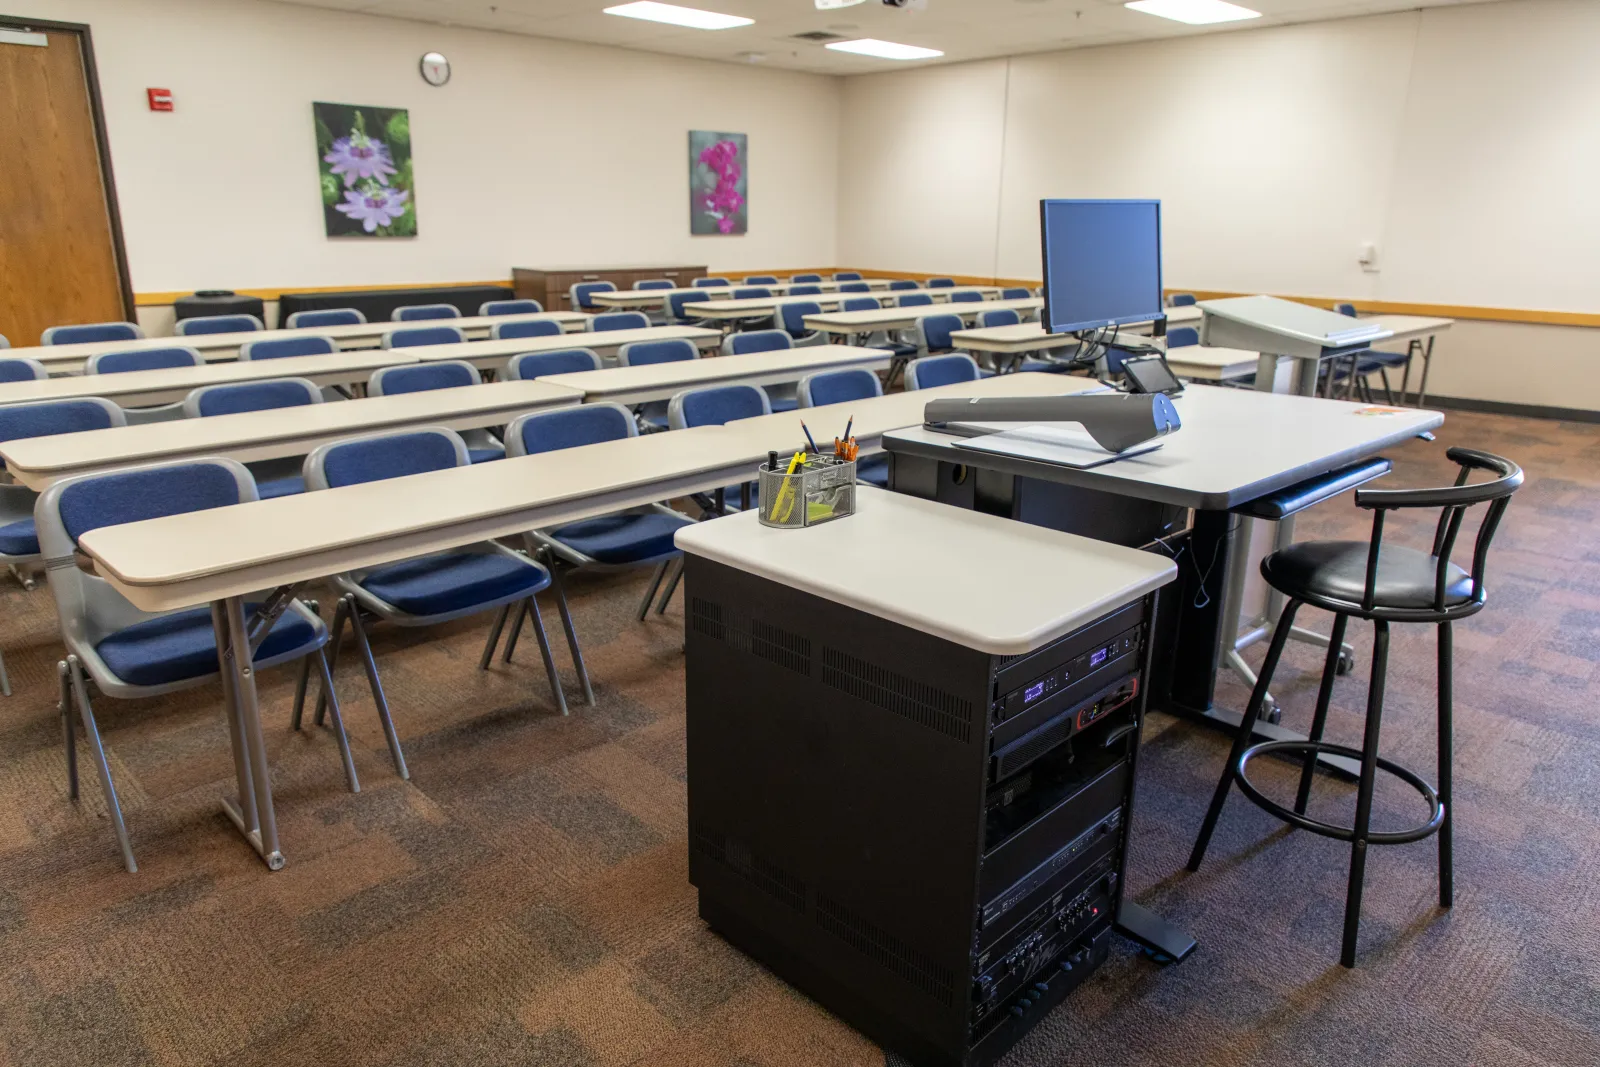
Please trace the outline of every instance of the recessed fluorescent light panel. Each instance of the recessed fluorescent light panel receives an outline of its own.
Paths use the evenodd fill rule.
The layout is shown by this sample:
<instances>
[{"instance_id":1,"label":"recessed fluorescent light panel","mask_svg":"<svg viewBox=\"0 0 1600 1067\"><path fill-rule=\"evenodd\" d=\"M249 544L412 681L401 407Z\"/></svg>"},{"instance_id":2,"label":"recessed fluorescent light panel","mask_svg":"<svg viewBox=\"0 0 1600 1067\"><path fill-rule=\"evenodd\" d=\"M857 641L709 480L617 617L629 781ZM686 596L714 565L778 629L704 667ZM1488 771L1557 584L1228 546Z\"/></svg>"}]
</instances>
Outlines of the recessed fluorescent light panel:
<instances>
[{"instance_id":1,"label":"recessed fluorescent light panel","mask_svg":"<svg viewBox=\"0 0 1600 1067\"><path fill-rule=\"evenodd\" d=\"M1202 25L1246 20L1261 17L1260 12L1221 0L1132 0L1123 5L1127 8L1148 14L1192 25Z\"/></svg>"},{"instance_id":2,"label":"recessed fluorescent light panel","mask_svg":"<svg viewBox=\"0 0 1600 1067\"><path fill-rule=\"evenodd\" d=\"M752 25L753 19L647 0L638 1L605 8L603 13L697 29L716 30Z\"/></svg>"},{"instance_id":3,"label":"recessed fluorescent light panel","mask_svg":"<svg viewBox=\"0 0 1600 1067\"><path fill-rule=\"evenodd\" d=\"M825 47L831 50L846 52L893 60L914 60L938 57L944 55L943 51L916 46L901 44L869 38L829 43Z\"/></svg>"}]
</instances>

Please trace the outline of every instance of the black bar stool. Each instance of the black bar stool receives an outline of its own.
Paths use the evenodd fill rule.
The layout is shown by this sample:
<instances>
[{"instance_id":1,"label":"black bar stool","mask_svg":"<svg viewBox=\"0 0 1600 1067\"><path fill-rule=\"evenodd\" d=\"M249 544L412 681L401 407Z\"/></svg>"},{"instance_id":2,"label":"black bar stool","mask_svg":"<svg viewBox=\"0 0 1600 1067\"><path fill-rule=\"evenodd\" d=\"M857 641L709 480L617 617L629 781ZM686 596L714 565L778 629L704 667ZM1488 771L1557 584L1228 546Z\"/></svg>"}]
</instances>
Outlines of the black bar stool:
<instances>
[{"instance_id":1,"label":"black bar stool","mask_svg":"<svg viewBox=\"0 0 1600 1067\"><path fill-rule=\"evenodd\" d=\"M1454 486L1408 490L1356 490L1356 506L1374 511L1370 541L1298 542L1270 555L1260 565L1265 581L1288 598L1188 864L1189 871L1198 870L1233 782L1248 799L1287 823L1352 845L1341 961L1346 968L1354 966L1367 845L1408 843L1439 833L1440 906L1451 907L1453 896L1450 811L1452 744L1452 622L1479 612L1485 601L1484 575L1489 546L1510 499L1525 477L1516 463L1485 452L1453 447L1446 455L1462 467ZM1413 772L1378 755L1390 622L1438 624L1438 789ZM1297 611L1303 603L1336 613L1309 739L1251 744L1252 733ZM1322 741L1341 644L1349 617L1371 619L1376 630L1363 745L1360 749ZM1352 827L1336 826L1306 817L1315 760L1323 752L1361 760L1355 817ZM1416 788L1430 806L1427 823L1406 831L1371 832L1370 819L1376 771L1381 768ZM1252 758L1267 753L1301 753L1305 757L1293 811L1267 798L1249 781L1245 769ZM1441 508L1431 553L1382 543L1385 512L1403 508ZM1467 508L1489 503L1477 535L1470 574L1449 561ZM1467 484L1474 469L1493 472L1494 480Z\"/></svg>"}]
</instances>

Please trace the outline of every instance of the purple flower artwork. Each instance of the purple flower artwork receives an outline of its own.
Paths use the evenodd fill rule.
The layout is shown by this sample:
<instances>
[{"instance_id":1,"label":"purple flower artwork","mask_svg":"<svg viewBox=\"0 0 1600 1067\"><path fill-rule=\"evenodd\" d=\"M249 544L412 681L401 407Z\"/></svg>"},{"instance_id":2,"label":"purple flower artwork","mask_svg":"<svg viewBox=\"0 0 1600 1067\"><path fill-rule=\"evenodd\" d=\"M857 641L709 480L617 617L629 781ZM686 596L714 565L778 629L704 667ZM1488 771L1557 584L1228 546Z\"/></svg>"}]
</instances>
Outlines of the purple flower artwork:
<instances>
[{"instance_id":1,"label":"purple flower artwork","mask_svg":"<svg viewBox=\"0 0 1600 1067\"><path fill-rule=\"evenodd\" d=\"M748 172L747 161L748 139L746 134L690 130L689 142L691 233L695 235L743 235L748 229Z\"/></svg>"},{"instance_id":2,"label":"purple flower artwork","mask_svg":"<svg viewBox=\"0 0 1600 1067\"><path fill-rule=\"evenodd\" d=\"M408 110L318 102L313 104L321 195L326 233L329 237L411 237L418 233Z\"/></svg>"}]
</instances>

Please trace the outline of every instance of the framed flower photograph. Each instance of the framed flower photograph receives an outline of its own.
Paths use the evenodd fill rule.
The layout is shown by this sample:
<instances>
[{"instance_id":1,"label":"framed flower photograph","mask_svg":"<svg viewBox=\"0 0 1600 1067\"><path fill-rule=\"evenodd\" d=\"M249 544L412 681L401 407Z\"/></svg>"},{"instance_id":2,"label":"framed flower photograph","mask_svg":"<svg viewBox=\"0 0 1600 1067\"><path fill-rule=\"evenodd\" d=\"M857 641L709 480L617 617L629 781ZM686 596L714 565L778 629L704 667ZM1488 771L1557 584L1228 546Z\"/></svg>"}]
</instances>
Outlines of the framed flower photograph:
<instances>
[{"instance_id":1,"label":"framed flower photograph","mask_svg":"<svg viewBox=\"0 0 1600 1067\"><path fill-rule=\"evenodd\" d=\"M413 237L418 233L408 110L392 108L313 102L320 186L326 234L330 237Z\"/></svg>"},{"instance_id":2,"label":"framed flower photograph","mask_svg":"<svg viewBox=\"0 0 1600 1067\"><path fill-rule=\"evenodd\" d=\"M748 227L748 139L746 134L705 131L689 131L689 147L691 235L744 235Z\"/></svg>"}]
</instances>

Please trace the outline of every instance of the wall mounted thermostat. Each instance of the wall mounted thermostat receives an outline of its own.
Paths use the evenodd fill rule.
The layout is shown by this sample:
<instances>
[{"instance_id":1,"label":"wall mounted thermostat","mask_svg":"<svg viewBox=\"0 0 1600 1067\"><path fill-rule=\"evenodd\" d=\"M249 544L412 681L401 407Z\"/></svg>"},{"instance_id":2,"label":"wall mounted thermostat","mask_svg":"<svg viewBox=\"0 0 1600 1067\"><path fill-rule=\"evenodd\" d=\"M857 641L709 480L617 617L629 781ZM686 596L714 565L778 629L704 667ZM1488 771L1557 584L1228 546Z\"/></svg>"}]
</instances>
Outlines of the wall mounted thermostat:
<instances>
[{"instance_id":1,"label":"wall mounted thermostat","mask_svg":"<svg viewBox=\"0 0 1600 1067\"><path fill-rule=\"evenodd\" d=\"M419 68L422 78L431 85L438 87L445 85L451 77L451 67L447 58L442 53L431 51L424 54L419 61Z\"/></svg>"}]
</instances>

